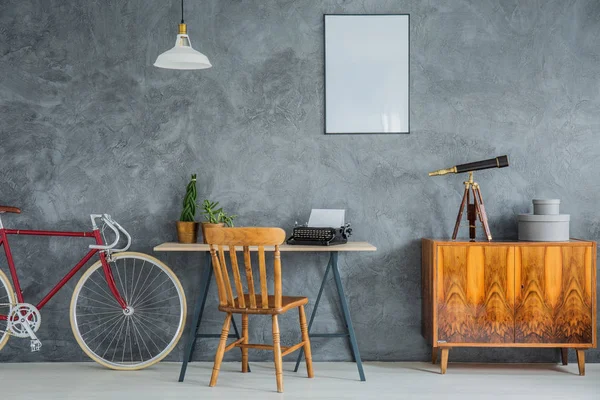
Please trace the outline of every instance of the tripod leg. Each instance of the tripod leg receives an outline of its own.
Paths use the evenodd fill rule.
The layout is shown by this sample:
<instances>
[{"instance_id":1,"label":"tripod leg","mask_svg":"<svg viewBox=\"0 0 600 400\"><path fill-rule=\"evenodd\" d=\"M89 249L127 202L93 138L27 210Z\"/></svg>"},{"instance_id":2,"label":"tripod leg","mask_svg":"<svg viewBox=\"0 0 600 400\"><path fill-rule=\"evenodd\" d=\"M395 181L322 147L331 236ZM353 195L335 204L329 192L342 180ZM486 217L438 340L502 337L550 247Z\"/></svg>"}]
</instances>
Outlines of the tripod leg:
<instances>
[{"instance_id":1,"label":"tripod leg","mask_svg":"<svg viewBox=\"0 0 600 400\"><path fill-rule=\"evenodd\" d=\"M488 241L492 240L491 232L489 227L488 220L483 201L480 189L477 184L473 189L474 194L475 206L481 222L483 226L486 237L487 237Z\"/></svg>"},{"instance_id":2,"label":"tripod leg","mask_svg":"<svg viewBox=\"0 0 600 400\"><path fill-rule=\"evenodd\" d=\"M471 186L471 190L467 196L467 217L469 224L469 235L470 241L475 241L476 237L476 229L477 215L477 211L475 203L471 203L470 195L473 190L473 197L475 197L473 186Z\"/></svg>"},{"instance_id":3,"label":"tripod leg","mask_svg":"<svg viewBox=\"0 0 600 400\"><path fill-rule=\"evenodd\" d=\"M469 190L468 185L465 189L460 207L455 225L452 237L452 240L455 240L457 236L462 217L464 209L467 203L468 193L469 195Z\"/></svg>"}]
</instances>

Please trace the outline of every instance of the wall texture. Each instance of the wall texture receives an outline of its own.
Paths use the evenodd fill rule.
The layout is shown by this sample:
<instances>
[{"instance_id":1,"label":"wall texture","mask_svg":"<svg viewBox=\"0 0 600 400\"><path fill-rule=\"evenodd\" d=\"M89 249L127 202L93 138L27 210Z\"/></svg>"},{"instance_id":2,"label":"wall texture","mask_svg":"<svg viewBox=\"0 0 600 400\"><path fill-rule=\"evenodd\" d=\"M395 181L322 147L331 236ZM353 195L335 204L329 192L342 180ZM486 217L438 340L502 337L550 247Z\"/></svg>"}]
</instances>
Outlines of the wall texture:
<instances>
[{"instance_id":1,"label":"wall texture","mask_svg":"<svg viewBox=\"0 0 600 400\"><path fill-rule=\"evenodd\" d=\"M239 225L279 225L289 230L295 221L305 221L312 207L346 208L357 240L369 240L380 249L376 254L344 255L341 266L362 354L365 360L426 360L431 352L420 335L420 237L448 237L453 226L465 176L428 178L429 170L508 153L512 167L479 173L493 232L497 238L516 238L516 214L528 211L532 197L561 198L563 212L572 214L572 236L600 240L600 179L598 173L600 117L600 3L596 0L507 1L263 0L233 0L187 1L187 20L193 45L209 56L215 68L202 71L168 71L151 66L158 54L173 46L179 15L178 1L150 0L115 1L3 0L0 6L0 204L20 206L24 214L2 218L9 227L87 229L90 213L109 212L134 235L134 249L151 253L153 245L176 238L174 225L190 172L199 174L199 198L215 199L240 216ZM411 135L323 135L323 13L411 13ZM15 238L12 242L27 298L37 300L84 251L87 242L75 239ZM85 360L71 335L68 319L69 290L65 290L42 311L42 353L30 354L27 341L12 339L0 354L1 361ZM322 255L284 255L285 292L308 295L314 301L327 258ZM556 350L479 349L453 351L453 361L556 361ZM181 276L191 305L200 278L199 255L156 254ZM316 360L349 360L348 344L338 339L314 339L313 353ZM314 327L320 331L336 331L340 312L331 286ZM283 341L291 342L298 333L296 315L283 319ZM223 317L216 311L213 292L205 323L218 331ZM216 341L204 340L199 343L197 358L207 360L213 357ZM259 319L250 325L254 338L268 337L269 321ZM600 362L600 350L588 351L588 360ZM180 348L169 358L181 359ZM254 359L271 355L251 352Z\"/></svg>"}]
</instances>

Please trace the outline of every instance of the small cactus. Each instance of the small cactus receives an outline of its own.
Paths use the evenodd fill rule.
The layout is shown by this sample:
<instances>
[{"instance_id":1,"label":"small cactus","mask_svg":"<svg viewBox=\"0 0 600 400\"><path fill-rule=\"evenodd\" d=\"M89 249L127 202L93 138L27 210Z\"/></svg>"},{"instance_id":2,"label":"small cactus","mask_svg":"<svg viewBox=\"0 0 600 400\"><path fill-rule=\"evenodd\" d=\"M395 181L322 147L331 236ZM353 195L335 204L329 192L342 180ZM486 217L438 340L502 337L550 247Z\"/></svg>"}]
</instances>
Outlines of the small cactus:
<instances>
[{"instance_id":1,"label":"small cactus","mask_svg":"<svg viewBox=\"0 0 600 400\"><path fill-rule=\"evenodd\" d=\"M197 196L196 183L196 174L192 174L191 179L186 188L186 193L183 202L183 209L180 217L180 221L185 222L194 222L195 218L196 210L196 200Z\"/></svg>"}]
</instances>

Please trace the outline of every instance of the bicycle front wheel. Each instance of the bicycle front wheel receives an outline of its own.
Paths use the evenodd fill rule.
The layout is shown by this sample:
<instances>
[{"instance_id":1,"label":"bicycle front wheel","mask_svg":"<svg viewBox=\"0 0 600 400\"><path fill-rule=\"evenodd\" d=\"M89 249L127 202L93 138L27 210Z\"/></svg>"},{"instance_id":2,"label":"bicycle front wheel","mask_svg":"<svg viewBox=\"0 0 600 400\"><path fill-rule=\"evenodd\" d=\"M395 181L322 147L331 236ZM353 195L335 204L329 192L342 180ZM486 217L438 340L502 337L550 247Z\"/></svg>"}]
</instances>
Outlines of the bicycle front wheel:
<instances>
[{"instance_id":1,"label":"bicycle front wheel","mask_svg":"<svg viewBox=\"0 0 600 400\"><path fill-rule=\"evenodd\" d=\"M146 254L131 252L113 254L109 263L117 289L127 304L127 311L122 308L111 293L100 260L91 266L81 278L75 288L72 298L70 312L71 326L76 339L83 351L96 362L111 369L122 370L137 370L151 366L166 357L176 345L184 329L186 314L186 298L181 284L173 272L159 260Z\"/></svg>"}]
</instances>

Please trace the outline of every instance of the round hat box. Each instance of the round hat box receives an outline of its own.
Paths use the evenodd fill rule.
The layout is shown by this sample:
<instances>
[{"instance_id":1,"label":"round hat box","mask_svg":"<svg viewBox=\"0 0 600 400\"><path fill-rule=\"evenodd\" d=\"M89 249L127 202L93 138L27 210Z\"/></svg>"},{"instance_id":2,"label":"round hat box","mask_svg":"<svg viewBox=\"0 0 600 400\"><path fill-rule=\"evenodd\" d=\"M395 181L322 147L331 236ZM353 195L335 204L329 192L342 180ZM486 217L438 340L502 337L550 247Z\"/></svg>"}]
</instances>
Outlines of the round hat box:
<instances>
[{"instance_id":1,"label":"round hat box","mask_svg":"<svg viewBox=\"0 0 600 400\"><path fill-rule=\"evenodd\" d=\"M560 199L535 199L531 202L533 202L533 215L559 215Z\"/></svg>"},{"instance_id":2,"label":"round hat box","mask_svg":"<svg viewBox=\"0 0 600 400\"><path fill-rule=\"evenodd\" d=\"M555 215L546 215L520 214L518 218L518 238L522 241L569 241L569 229L570 215L563 214Z\"/></svg>"}]
</instances>

